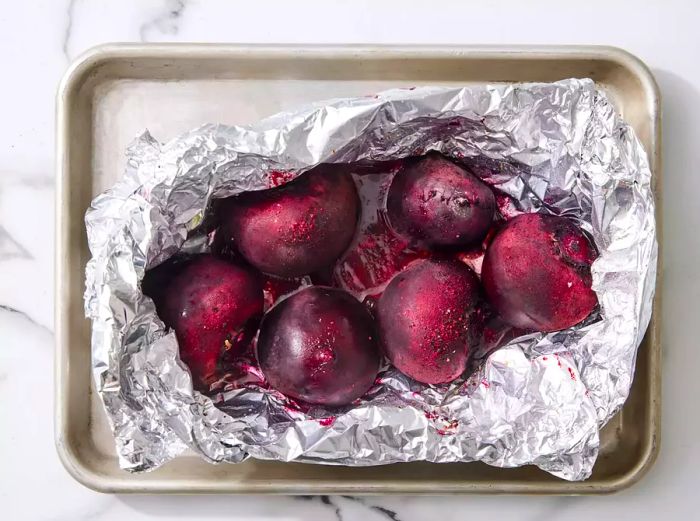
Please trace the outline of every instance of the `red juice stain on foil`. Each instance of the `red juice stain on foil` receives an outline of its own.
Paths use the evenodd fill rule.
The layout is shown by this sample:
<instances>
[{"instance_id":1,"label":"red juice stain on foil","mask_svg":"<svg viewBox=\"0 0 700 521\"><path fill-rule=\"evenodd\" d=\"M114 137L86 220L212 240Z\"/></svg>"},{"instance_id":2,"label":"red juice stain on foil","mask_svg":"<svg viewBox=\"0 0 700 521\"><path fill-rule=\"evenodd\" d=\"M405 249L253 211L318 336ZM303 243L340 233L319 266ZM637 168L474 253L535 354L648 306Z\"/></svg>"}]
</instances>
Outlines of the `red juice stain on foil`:
<instances>
[{"instance_id":1,"label":"red juice stain on foil","mask_svg":"<svg viewBox=\"0 0 700 521\"><path fill-rule=\"evenodd\" d=\"M336 417L325 417L327 418L322 418L317 420L319 424L320 425L324 427L328 427L332 426L335 422L336 421Z\"/></svg>"},{"instance_id":2,"label":"red juice stain on foil","mask_svg":"<svg viewBox=\"0 0 700 521\"><path fill-rule=\"evenodd\" d=\"M432 422L441 424L440 428L436 428L437 433L442 436L454 434L457 429L459 425L459 420L450 419L437 413L429 411L425 411L424 414L427 419Z\"/></svg>"},{"instance_id":3,"label":"red juice stain on foil","mask_svg":"<svg viewBox=\"0 0 700 521\"><path fill-rule=\"evenodd\" d=\"M367 165L358 165L354 170L354 177L363 209L355 240L343 257L338 261L333 271L333 284L353 293L359 300L365 300L367 296L378 297L394 275L416 260L427 257L428 253L411 247L407 240L393 231L386 216L385 207L386 194L393 178L402 166L402 162L393 161Z\"/></svg>"},{"instance_id":4,"label":"red juice stain on foil","mask_svg":"<svg viewBox=\"0 0 700 521\"><path fill-rule=\"evenodd\" d=\"M363 230L358 241L337 265L334 273L335 279L340 286L361 298L370 295L376 295L382 292L393 276L415 260L425 257L424 253L410 249L407 241L394 233L382 218Z\"/></svg>"},{"instance_id":5,"label":"red juice stain on foil","mask_svg":"<svg viewBox=\"0 0 700 521\"><path fill-rule=\"evenodd\" d=\"M272 188L280 186L290 181L295 178L295 172L291 171L273 171L275 170L269 172L268 179L268 187Z\"/></svg>"},{"instance_id":6,"label":"red juice stain on foil","mask_svg":"<svg viewBox=\"0 0 700 521\"><path fill-rule=\"evenodd\" d=\"M513 198L506 194L500 193L496 191L495 194L496 198L496 202L499 214L506 220L511 219L523 213L517 206Z\"/></svg>"},{"instance_id":7,"label":"red juice stain on foil","mask_svg":"<svg viewBox=\"0 0 700 521\"><path fill-rule=\"evenodd\" d=\"M459 420L446 420L446 425L442 428L436 430L437 433L442 436L451 435L455 434L459 425Z\"/></svg>"},{"instance_id":8,"label":"red juice stain on foil","mask_svg":"<svg viewBox=\"0 0 700 521\"><path fill-rule=\"evenodd\" d=\"M567 367L571 380L576 381L576 377L574 372L572 368L569 367L568 369Z\"/></svg>"},{"instance_id":9,"label":"red juice stain on foil","mask_svg":"<svg viewBox=\"0 0 700 521\"><path fill-rule=\"evenodd\" d=\"M490 388L490 383L484 379L484 380L481 381L481 384L486 388Z\"/></svg>"}]
</instances>

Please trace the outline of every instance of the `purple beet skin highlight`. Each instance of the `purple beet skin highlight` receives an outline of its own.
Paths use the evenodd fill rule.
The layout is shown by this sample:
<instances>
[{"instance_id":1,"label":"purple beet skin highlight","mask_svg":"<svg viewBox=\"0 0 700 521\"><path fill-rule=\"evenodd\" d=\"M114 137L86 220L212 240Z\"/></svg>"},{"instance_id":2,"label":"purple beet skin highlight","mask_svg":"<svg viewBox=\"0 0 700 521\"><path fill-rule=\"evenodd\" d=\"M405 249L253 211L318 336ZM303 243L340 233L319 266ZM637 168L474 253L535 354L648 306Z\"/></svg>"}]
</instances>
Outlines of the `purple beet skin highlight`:
<instances>
[{"instance_id":1,"label":"purple beet skin highlight","mask_svg":"<svg viewBox=\"0 0 700 521\"><path fill-rule=\"evenodd\" d=\"M496 210L496 202L494 194L488 186L466 170L438 155L430 155L409 164L394 177L387 198L387 213L392 227L418 245L434 249L472 246L478 244L486 235L492 223Z\"/></svg>"},{"instance_id":2,"label":"purple beet skin highlight","mask_svg":"<svg viewBox=\"0 0 700 521\"><path fill-rule=\"evenodd\" d=\"M591 266L598 254L588 236L570 220L563 217L535 213L521 215L510 220L497 234L486 251L482 268L482 281L489 301L505 321L518 328L546 332L561 330L575 325L587 318L597 305L597 298L592 288Z\"/></svg>"},{"instance_id":3,"label":"purple beet skin highlight","mask_svg":"<svg viewBox=\"0 0 700 521\"><path fill-rule=\"evenodd\" d=\"M221 226L216 240L223 244L230 243L250 264L265 273L285 278L292 278L307 275L330 265L345 251L353 237L359 213L359 199L352 177L346 172L329 165L322 165L279 187L261 191L248 192L224 200L220 207Z\"/></svg>"},{"instance_id":4,"label":"purple beet skin highlight","mask_svg":"<svg viewBox=\"0 0 700 521\"><path fill-rule=\"evenodd\" d=\"M263 288L260 276L249 268L231 263L206 254L202 254L162 270L150 279L155 280L158 286L147 292L154 298L159 316L167 326L174 330L178 339L180 358L190 369L196 389L205 393L217 378L218 367L222 353L242 351L248 346L257 328L263 312ZM166 281L161 280L163 275L173 277Z\"/></svg>"},{"instance_id":5,"label":"purple beet skin highlight","mask_svg":"<svg viewBox=\"0 0 700 521\"><path fill-rule=\"evenodd\" d=\"M381 340L385 353L394 366L407 375L422 383L435 384L450 382L462 374L466 368L471 349L479 342L482 329L482 293L478 279L472 270L457 260L421 260L410 266L394 277L380 298L376 310Z\"/></svg>"},{"instance_id":6,"label":"purple beet skin highlight","mask_svg":"<svg viewBox=\"0 0 700 521\"><path fill-rule=\"evenodd\" d=\"M257 356L261 369L271 386L286 395L309 403L336 406L347 404L360 397L372 386L379 368L380 359L374 322L366 308L350 294L342 290L327 287L313 286L303 289L281 301L266 314L260 329L257 346Z\"/></svg>"}]
</instances>

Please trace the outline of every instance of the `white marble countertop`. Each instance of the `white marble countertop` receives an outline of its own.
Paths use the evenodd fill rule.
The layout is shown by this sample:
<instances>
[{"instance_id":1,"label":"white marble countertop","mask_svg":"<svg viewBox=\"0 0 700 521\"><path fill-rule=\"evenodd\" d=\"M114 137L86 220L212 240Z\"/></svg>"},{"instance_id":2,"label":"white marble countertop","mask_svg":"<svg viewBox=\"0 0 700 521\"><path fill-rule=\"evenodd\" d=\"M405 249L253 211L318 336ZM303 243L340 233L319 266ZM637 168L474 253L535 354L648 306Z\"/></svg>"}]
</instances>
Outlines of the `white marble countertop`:
<instances>
[{"instance_id":1,"label":"white marble countertop","mask_svg":"<svg viewBox=\"0 0 700 521\"><path fill-rule=\"evenodd\" d=\"M356 0L335 7L332 2L254 2L137 0L39 0L7 3L0 10L0 63L4 69L0 86L0 433L0 502L4 519L54 520L175 518L180 519L302 519L306 520L439 519L610 519L695 518L700 454L698 405L700 349L695 345L700 279L694 272L700 252L697 161L695 154L700 142L700 35L694 1L670 0L656 2L587 0L583 2L501 0L496 2L401 1ZM368 498L198 497L112 496L95 493L75 482L62 467L54 449L52 431L53 381L54 101L57 84L68 63L88 47L108 41L203 41L249 43L481 43L604 44L624 47L647 62L659 82L663 96L665 193L664 310L663 440L660 457L651 472L638 484L616 496L559 498L535 497Z\"/></svg>"}]
</instances>

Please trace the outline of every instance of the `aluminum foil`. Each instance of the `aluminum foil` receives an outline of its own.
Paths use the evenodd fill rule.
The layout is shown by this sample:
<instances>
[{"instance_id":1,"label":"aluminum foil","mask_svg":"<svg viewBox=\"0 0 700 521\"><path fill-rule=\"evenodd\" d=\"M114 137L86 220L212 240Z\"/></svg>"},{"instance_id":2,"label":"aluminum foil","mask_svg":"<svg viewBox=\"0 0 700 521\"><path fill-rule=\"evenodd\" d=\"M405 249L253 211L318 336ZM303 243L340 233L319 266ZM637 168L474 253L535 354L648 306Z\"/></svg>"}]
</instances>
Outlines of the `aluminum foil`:
<instances>
[{"instance_id":1,"label":"aluminum foil","mask_svg":"<svg viewBox=\"0 0 700 521\"><path fill-rule=\"evenodd\" d=\"M570 481L589 477L599 449L599 430L625 402L633 377L636 353L651 315L657 257L651 175L646 154L631 128L623 122L604 93L586 78L546 84L494 85L464 88L429 87L391 90L363 98L331 100L277 115L250 126L205 125L162 145L146 132L130 145L124 179L94 200L85 218L92 257L87 267L86 314L92 321L93 376L112 425L122 468L132 471L151 470L189 448L211 462L239 462L248 458L350 465L373 465L420 460L447 462L479 460L502 468L531 464ZM293 408L285 397L256 383L210 398L193 391L189 372L179 360L176 336L162 325L152 301L139 290L144 272L181 250L202 251L207 242L191 238L204 217L212 199L269 186L271 171L300 173L318 164L398 159L432 150L457 159L472 159L476 174L493 176L489 181L518 201L522 211L550 212L575 218L592 236L601 254L593 266L593 286L600 303L600 314L571 330L521 337L490 354L468 379L441 386L422 386L387 366L361 403L338 410Z\"/></svg>"}]
</instances>

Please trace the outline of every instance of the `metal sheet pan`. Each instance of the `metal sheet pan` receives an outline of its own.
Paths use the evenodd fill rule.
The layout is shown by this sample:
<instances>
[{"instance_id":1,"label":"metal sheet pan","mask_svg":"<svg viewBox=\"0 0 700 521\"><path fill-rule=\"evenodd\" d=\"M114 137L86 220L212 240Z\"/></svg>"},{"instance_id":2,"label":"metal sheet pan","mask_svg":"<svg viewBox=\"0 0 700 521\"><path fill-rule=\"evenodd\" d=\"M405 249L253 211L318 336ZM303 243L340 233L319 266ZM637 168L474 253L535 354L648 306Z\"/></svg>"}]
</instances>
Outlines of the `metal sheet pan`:
<instances>
[{"instance_id":1,"label":"metal sheet pan","mask_svg":"<svg viewBox=\"0 0 700 521\"><path fill-rule=\"evenodd\" d=\"M119 469L107 420L93 388L90 367L90 325L83 315L84 268L89 256L82 217L93 197L113 184L123 171L125 146L145 127L162 141L207 121L242 125L302 103L331 97L364 95L390 87L424 85L459 85L492 82L553 81L569 77L591 77L607 92L626 120L633 126L648 153L653 172L659 224L661 217L661 157L659 92L651 73L641 61L622 50L606 47L450 47L246 46L195 44L133 45L120 44L97 47L79 58L68 70L58 90L57 135L56 370L55 436L58 453L69 472L84 485L105 492L337 494L441 494L474 492L491 493L563 494L610 493L635 483L652 464L658 452L660 419L660 278L651 323L640 350L634 384L626 406L604 429L600 456L591 478L584 482L563 482L533 467L499 469L476 463L454 464L411 463L366 468L337 467L249 460L239 465L211 465L187 453L152 473L133 475Z\"/></svg>"}]
</instances>

